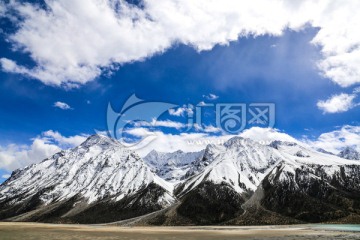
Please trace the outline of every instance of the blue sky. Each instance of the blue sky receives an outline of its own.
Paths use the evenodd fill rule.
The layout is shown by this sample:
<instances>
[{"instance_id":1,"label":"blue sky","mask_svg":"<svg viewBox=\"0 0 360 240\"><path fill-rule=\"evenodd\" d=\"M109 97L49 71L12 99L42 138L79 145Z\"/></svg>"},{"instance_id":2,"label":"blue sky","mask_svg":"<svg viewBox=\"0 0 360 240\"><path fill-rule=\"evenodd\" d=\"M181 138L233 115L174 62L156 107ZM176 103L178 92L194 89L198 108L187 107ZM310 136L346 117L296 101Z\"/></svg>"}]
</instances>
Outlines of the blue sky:
<instances>
[{"instance_id":1,"label":"blue sky","mask_svg":"<svg viewBox=\"0 0 360 240\"><path fill-rule=\"evenodd\" d=\"M41 76L29 74L14 68L8 69L3 60L0 75L0 145L5 153L9 145L22 146L27 151L35 139L45 132L51 130L59 133L65 138L95 133L96 129L104 132L107 128L106 121L107 104L111 102L115 110L119 110L128 97L134 94L143 100L167 102L179 105L190 104L195 105L202 101L216 103L247 103L267 102L276 104L276 123L274 127L298 139L305 135L312 139L316 139L323 133L335 131L346 125L359 126L360 108L356 106L359 99L354 92L358 84L351 82L349 86L343 86L336 76L324 76L324 72L319 69L318 63L324 60L324 47L328 43L324 40L322 45L311 43L326 26L316 27L306 24L300 29L283 28L281 34L268 34L239 36L237 40L227 39L225 46L221 39L210 47L204 47L198 42L189 43L180 39L160 51L148 50L145 58L140 56L123 60L114 60L113 64L104 65L97 63L93 66L100 66L101 73L94 77L90 76L85 81L74 78L69 80L76 83L76 87L67 84L69 79L52 77L52 82ZM22 15L21 11L17 12L10 12L11 6L7 7L8 12L1 17L0 58L10 60L29 69L40 66L42 62L40 50L26 41L32 34L12 37L22 29L20 24L9 19L9 14ZM349 106L341 106L332 112L326 107L320 107L318 102L328 100L340 94L345 94L353 97ZM187 119L166 114L161 119L181 122L185 123ZM180 134L182 130L171 128L158 128L158 130L170 134ZM63 109L53 106L57 102L66 103L71 109ZM0 169L0 177L10 171L10 167ZM62 148L60 139L52 138L53 143ZM219 97L215 100L210 100L206 98L210 93ZM214 125L213 119L205 119L205 125ZM49 72L51 67L46 62L42 68ZM49 62L56 55L47 55Z\"/></svg>"}]
</instances>

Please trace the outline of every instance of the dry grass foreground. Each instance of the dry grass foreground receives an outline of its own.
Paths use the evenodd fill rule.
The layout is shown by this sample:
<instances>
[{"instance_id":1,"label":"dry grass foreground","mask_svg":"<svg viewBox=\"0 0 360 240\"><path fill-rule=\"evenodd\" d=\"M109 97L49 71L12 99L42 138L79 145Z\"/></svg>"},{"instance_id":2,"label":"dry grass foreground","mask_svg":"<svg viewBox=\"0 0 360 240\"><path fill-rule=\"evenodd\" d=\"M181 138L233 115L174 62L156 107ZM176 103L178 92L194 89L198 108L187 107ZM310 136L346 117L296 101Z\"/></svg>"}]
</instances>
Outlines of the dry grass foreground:
<instances>
[{"instance_id":1,"label":"dry grass foreground","mask_svg":"<svg viewBox=\"0 0 360 240\"><path fill-rule=\"evenodd\" d=\"M110 240L114 239L139 240L166 240L170 239L191 240L232 239L316 239L318 240L325 239L359 239L357 234L331 231L314 230L305 225L285 226L235 227L123 227L92 225L72 225L28 223L0 223L0 240L50 240L54 239L59 240Z\"/></svg>"}]
</instances>

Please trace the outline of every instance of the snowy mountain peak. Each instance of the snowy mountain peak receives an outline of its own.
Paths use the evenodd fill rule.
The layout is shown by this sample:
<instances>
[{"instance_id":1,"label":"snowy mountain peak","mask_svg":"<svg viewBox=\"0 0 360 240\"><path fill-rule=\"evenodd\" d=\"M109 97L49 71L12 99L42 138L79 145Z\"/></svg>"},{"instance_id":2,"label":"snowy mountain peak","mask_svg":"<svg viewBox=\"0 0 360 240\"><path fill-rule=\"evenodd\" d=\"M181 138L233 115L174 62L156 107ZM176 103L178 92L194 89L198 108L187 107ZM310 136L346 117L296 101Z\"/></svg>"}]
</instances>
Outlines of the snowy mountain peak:
<instances>
[{"instance_id":1,"label":"snowy mountain peak","mask_svg":"<svg viewBox=\"0 0 360 240\"><path fill-rule=\"evenodd\" d=\"M305 165L312 165L337 166L351 163L336 156L321 153L307 146L293 142L287 141L274 141L268 145L265 145L249 139L236 137L231 139L222 145L209 145L206 149L203 158L196 163L193 171L195 174L177 188L181 189L180 196L189 192L204 183L209 182L216 184L226 184L240 194L255 191L266 175L279 164L286 166L286 171L290 172L299 167Z\"/></svg>"},{"instance_id":2,"label":"snowy mountain peak","mask_svg":"<svg viewBox=\"0 0 360 240\"><path fill-rule=\"evenodd\" d=\"M121 146L121 144L117 142L117 141L108 137L104 135L96 134L90 136L79 146L83 147L88 148L92 146L97 146L107 148L105 147L112 146Z\"/></svg>"},{"instance_id":3,"label":"snowy mountain peak","mask_svg":"<svg viewBox=\"0 0 360 240\"><path fill-rule=\"evenodd\" d=\"M236 146L238 147L243 145L245 143L246 145L246 142L252 141L252 140L248 138L245 138L238 136L234 137L233 137L226 141L223 145L223 146L228 148Z\"/></svg>"},{"instance_id":4,"label":"snowy mountain peak","mask_svg":"<svg viewBox=\"0 0 360 240\"><path fill-rule=\"evenodd\" d=\"M338 155L339 157L344 158L350 160L360 160L360 154L359 152L355 150L355 148L350 147L346 147L345 149L341 151Z\"/></svg>"},{"instance_id":5,"label":"snowy mountain peak","mask_svg":"<svg viewBox=\"0 0 360 240\"><path fill-rule=\"evenodd\" d=\"M207 182L211 182L215 184L222 184L224 183L233 188L236 192L241 193L252 191L255 191L258 185L269 169L282 159L283 161L283 156L274 149L256 142L250 139L240 137L236 137L230 139L222 145L209 145L206 149L203 158L195 166L195 175L190 178L182 186L182 191L180 195L187 193L201 184Z\"/></svg>"},{"instance_id":6,"label":"snowy mountain peak","mask_svg":"<svg viewBox=\"0 0 360 240\"><path fill-rule=\"evenodd\" d=\"M153 173L146 163L140 158L138 154L124 147L119 143L105 136L97 135L92 135L78 147L60 152L43 161L16 172L7 182L0 186L0 201L9 197L13 198L15 202L20 202L29 198L40 192L40 199L46 204L56 201L66 200L76 196L81 198L88 202L94 202L106 198L118 201L126 196L130 196L140 190L154 183L166 191L168 203L174 200L171 196L173 188L171 184L168 183Z\"/></svg>"},{"instance_id":7,"label":"snowy mountain peak","mask_svg":"<svg viewBox=\"0 0 360 240\"><path fill-rule=\"evenodd\" d=\"M222 144L208 144L205 150L198 152L184 152L180 150L171 153L152 151L143 159L138 154L106 136L92 135L78 147L62 151L39 163L14 172L10 178L0 186L0 210L0 219L7 219L13 216L19 216L21 221L23 214L33 214L52 219L53 214L57 214L58 219L70 217L78 222L116 221L141 215L167 207L178 201L182 204L189 204L196 209L197 203L211 202L217 198L221 204L232 199L243 199L235 204L242 207L241 202L256 193L262 194L269 199L269 208L273 207L272 201L278 197L283 201L282 194L303 193L307 191L315 191L307 193L313 200L313 192L317 196L319 188L334 190L333 182L340 186L342 192L345 188L352 192L358 191L360 167L360 161L347 160L341 157L358 159L359 153L353 149L349 148L343 150L340 157L318 151L304 144L284 141L272 141L269 145L242 137L234 137ZM98 216L104 216L103 220L98 220ZM201 197L198 201L192 197ZM322 196L329 195L324 191Z\"/></svg>"}]
</instances>

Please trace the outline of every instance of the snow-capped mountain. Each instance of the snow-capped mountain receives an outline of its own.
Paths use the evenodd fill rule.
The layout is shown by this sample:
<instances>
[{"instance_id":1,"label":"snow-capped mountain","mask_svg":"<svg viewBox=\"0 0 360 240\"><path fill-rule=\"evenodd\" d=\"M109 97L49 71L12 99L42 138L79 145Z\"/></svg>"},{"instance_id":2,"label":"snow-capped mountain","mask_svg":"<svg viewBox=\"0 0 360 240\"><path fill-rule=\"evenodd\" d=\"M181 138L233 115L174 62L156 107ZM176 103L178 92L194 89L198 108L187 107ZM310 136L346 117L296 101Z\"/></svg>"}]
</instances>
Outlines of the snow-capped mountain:
<instances>
[{"instance_id":1,"label":"snow-capped mountain","mask_svg":"<svg viewBox=\"0 0 360 240\"><path fill-rule=\"evenodd\" d=\"M204 155L207 165L202 170L179 185L175 191L181 202L176 208L177 216L174 220L173 214L162 216L165 220L163 224L169 224L185 217L192 224L212 224L229 221L233 224L272 224L310 222L320 222L334 220L356 222L360 222L360 200L360 163L335 156L319 152L305 145L294 142L275 141L268 145L263 145L249 139L236 137L229 140L222 146L208 146ZM311 207L312 203L316 207Z\"/></svg>"},{"instance_id":2,"label":"snow-capped mountain","mask_svg":"<svg viewBox=\"0 0 360 240\"><path fill-rule=\"evenodd\" d=\"M234 137L226 142L224 145L211 145L207 147L204 157L201 162L205 162L205 167L201 172L183 183L182 190L180 196L192 190L202 183L208 181L216 184L225 183L232 187L236 192L240 193L251 191L255 191L260 182L269 169L282 159L282 155L272 148L260 144L249 139L245 139L240 137Z\"/></svg>"},{"instance_id":3,"label":"snow-capped mountain","mask_svg":"<svg viewBox=\"0 0 360 240\"><path fill-rule=\"evenodd\" d=\"M187 173L192 167L193 163L202 157L205 151L193 152L184 152L180 150L174 152L168 153L158 152L154 150L148 154L143 158L148 164L160 177L173 183L177 183L184 179Z\"/></svg>"},{"instance_id":4,"label":"snow-capped mountain","mask_svg":"<svg viewBox=\"0 0 360 240\"><path fill-rule=\"evenodd\" d=\"M189 153L178 151L171 153L150 152L143 160L134 152L125 148L117 142L103 136L93 135L76 148L60 152L42 162L14 172L10 178L0 186L0 219L17 221L66 222L88 223L111 222L135 217L159 210L143 219L142 224L172 225L185 224L283 224L333 221L337 222L360 223L360 162L341 158L347 156L354 156L353 151L345 151L341 157L316 150L302 143L276 140L267 145L243 137L235 137L222 144L208 145L204 151Z\"/></svg>"},{"instance_id":5,"label":"snow-capped mountain","mask_svg":"<svg viewBox=\"0 0 360 240\"><path fill-rule=\"evenodd\" d=\"M341 151L338 155L339 157L351 160L360 160L360 154L359 152L355 150L356 149L351 147L347 147Z\"/></svg>"},{"instance_id":6,"label":"snow-capped mountain","mask_svg":"<svg viewBox=\"0 0 360 240\"><path fill-rule=\"evenodd\" d=\"M95 135L88 138L86 141L76 148L60 152L45 160L40 163L32 165L23 169L15 171L7 181L0 186L0 204L4 207L36 201L45 206L60 202L65 202L72 199L90 206L105 200L113 202L117 202L135 195L144 190L150 186L155 186L160 193L152 203L160 207L167 207L176 200L172 197L173 186L152 172L150 168L136 153L125 148L120 144L107 137L98 135ZM144 201L149 201L149 199L144 199Z\"/></svg>"}]
</instances>

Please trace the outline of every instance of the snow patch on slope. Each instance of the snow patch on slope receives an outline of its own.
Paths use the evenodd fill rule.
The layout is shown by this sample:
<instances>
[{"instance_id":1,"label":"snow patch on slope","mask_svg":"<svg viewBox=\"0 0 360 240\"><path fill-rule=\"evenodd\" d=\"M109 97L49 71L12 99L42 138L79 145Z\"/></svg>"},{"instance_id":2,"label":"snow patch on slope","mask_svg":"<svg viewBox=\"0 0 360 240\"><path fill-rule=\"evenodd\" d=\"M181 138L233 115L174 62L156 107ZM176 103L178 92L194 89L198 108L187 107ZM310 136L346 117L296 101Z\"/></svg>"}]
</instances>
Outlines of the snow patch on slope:
<instances>
[{"instance_id":1,"label":"snow patch on slope","mask_svg":"<svg viewBox=\"0 0 360 240\"><path fill-rule=\"evenodd\" d=\"M192 166L194 162L203 156L204 151L196 152L184 152L180 150L170 153L156 152L158 151L152 150L148 155L144 157L145 162L148 163L151 168L162 178L173 183L177 183L184 179L186 174Z\"/></svg>"}]
</instances>

